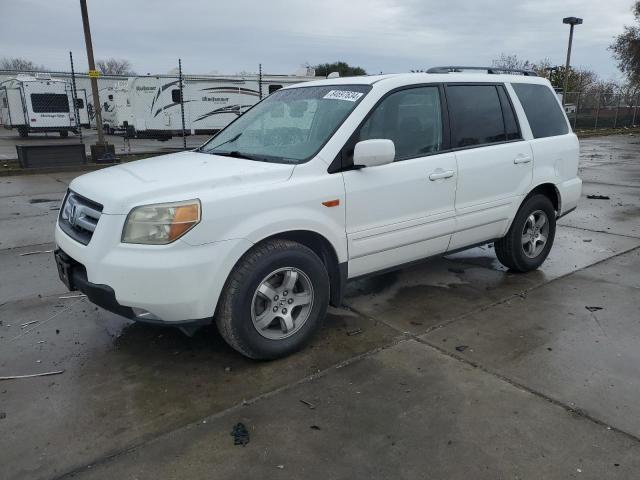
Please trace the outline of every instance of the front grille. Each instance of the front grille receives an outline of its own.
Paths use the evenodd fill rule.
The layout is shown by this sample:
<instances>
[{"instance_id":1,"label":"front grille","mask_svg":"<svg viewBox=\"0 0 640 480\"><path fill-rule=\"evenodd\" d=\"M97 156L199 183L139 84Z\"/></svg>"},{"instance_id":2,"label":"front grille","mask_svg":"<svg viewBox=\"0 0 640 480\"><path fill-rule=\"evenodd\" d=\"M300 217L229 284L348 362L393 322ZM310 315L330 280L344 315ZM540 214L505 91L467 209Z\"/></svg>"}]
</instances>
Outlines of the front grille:
<instances>
[{"instance_id":1,"label":"front grille","mask_svg":"<svg viewBox=\"0 0 640 480\"><path fill-rule=\"evenodd\" d=\"M68 235L82 244L87 245L90 241L100 218L103 206L86 198L81 196L69 189L66 196L61 209L58 222L61 229Z\"/></svg>"}]
</instances>

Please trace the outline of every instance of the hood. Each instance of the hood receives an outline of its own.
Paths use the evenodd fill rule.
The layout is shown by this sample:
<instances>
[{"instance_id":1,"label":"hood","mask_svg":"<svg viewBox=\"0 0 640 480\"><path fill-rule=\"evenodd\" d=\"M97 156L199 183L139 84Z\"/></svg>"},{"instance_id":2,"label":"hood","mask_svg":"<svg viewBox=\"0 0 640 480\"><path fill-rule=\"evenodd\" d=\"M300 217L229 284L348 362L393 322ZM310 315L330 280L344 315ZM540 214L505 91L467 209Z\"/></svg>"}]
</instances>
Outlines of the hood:
<instances>
[{"instance_id":1,"label":"hood","mask_svg":"<svg viewBox=\"0 0 640 480\"><path fill-rule=\"evenodd\" d=\"M288 180L295 165L270 163L207 154L196 152L180 152L131 162L82 175L71 182L70 189L87 198L103 205L103 214L127 214L132 206L169 201L178 201L210 195L214 189L236 189L244 187L251 188L260 184L282 182Z\"/></svg>"}]
</instances>

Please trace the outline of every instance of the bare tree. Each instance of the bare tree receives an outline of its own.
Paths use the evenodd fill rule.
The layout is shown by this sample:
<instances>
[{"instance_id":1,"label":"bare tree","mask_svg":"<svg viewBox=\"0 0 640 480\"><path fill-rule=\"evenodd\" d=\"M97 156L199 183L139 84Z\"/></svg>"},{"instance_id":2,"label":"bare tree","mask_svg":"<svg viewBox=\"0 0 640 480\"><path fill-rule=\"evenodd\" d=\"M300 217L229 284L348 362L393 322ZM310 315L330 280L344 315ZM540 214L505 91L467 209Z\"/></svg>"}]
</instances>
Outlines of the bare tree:
<instances>
[{"instance_id":1,"label":"bare tree","mask_svg":"<svg viewBox=\"0 0 640 480\"><path fill-rule=\"evenodd\" d=\"M568 74L568 92L588 92L593 93L601 90L608 92L613 91L616 86L615 82L601 80L594 71L584 67L570 68L568 73L565 72L565 66L554 66L548 57L536 62L532 62L528 60L519 58L516 54L509 54L501 53L491 64L496 68L534 70L538 75L549 79L554 86L562 88L564 85L565 74Z\"/></svg>"},{"instance_id":2,"label":"bare tree","mask_svg":"<svg viewBox=\"0 0 640 480\"><path fill-rule=\"evenodd\" d=\"M119 59L111 57L111 58L96 61L96 66L103 74L108 75L135 75L135 73L132 69L132 65L128 60L124 59Z\"/></svg>"},{"instance_id":3,"label":"bare tree","mask_svg":"<svg viewBox=\"0 0 640 480\"><path fill-rule=\"evenodd\" d=\"M0 60L0 69L5 70L28 71L44 71L48 69L43 65L38 65L31 61L24 58L18 57L5 57Z\"/></svg>"},{"instance_id":4,"label":"bare tree","mask_svg":"<svg viewBox=\"0 0 640 480\"><path fill-rule=\"evenodd\" d=\"M497 69L534 70L534 64L528 60L521 59L515 54L506 54L504 52L500 54L498 58L494 59L491 66Z\"/></svg>"}]
</instances>

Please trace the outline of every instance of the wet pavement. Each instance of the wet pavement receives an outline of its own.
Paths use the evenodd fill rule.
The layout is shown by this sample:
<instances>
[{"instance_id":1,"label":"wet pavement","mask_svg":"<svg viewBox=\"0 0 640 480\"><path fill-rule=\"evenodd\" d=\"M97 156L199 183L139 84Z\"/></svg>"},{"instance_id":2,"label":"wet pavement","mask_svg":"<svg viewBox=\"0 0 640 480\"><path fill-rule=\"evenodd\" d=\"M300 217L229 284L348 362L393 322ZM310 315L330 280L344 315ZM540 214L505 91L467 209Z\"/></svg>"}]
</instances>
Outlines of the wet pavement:
<instances>
[{"instance_id":1,"label":"wet pavement","mask_svg":"<svg viewBox=\"0 0 640 480\"><path fill-rule=\"evenodd\" d=\"M560 221L552 254L539 271L518 275L505 271L489 246L349 284L346 309L334 309L312 346L289 358L273 362L252 362L228 349L213 328L202 329L191 339L178 331L132 323L70 295L59 282L51 254L56 208L73 173L0 178L0 369L0 377L64 370L60 375L0 382L0 478L50 479L63 477L98 478L424 478L635 478L640 467L640 373L640 314L640 141L630 135L582 140L581 169L585 192L578 210ZM246 447L234 446L230 432L239 421L247 426L251 440ZM603 200L585 198L592 194L610 196Z\"/></svg>"}]
</instances>

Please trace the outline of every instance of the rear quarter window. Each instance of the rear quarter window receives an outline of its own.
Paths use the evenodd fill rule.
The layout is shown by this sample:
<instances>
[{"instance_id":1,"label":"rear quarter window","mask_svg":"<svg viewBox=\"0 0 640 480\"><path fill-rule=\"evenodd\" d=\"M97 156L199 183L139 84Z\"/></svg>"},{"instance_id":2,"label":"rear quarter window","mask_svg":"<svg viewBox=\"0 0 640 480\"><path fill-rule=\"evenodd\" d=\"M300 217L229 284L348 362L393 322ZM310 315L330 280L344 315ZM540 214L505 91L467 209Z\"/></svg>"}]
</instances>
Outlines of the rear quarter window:
<instances>
[{"instance_id":1,"label":"rear quarter window","mask_svg":"<svg viewBox=\"0 0 640 480\"><path fill-rule=\"evenodd\" d=\"M534 138L542 138L567 134L569 130L566 119L555 94L551 89L544 85L517 83L513 83L512 86L524 110L531 128Z\"/></svg>"}]
</instances>

